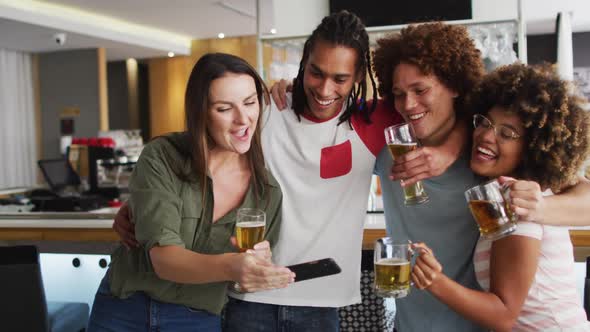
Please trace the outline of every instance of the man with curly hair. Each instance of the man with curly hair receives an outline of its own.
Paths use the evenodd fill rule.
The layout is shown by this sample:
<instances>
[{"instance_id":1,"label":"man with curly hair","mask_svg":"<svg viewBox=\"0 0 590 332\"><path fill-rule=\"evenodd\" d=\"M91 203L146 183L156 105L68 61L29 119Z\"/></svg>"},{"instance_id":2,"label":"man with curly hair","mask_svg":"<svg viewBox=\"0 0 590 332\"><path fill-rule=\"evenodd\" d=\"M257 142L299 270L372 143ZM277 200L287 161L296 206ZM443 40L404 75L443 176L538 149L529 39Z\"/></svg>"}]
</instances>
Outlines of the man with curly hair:
<instances>
[{"instance_id":1,"label":"man with curly hair","mask_svg":"<svg viewBox=\"0 0 590 332\"><path fill-rule=\"evenodd\" d=\"M464 27L437 23L410 25L397 34L378 40L374 56L374 68L379 84L379 92L384 99L391 102L407 122L411 123L422 147L395 160L392 179L402 180L401 185L409 185L425 177L421 167L413 167L426 151L437 147L455 131L454 127L467 124L471 112L467 105L469 93L483 77L484 71L481 56ZM382 185L387 232L396 242L419 241L429 244L437 254L437 258L445 267L445 274L451 279L468 288L479 290L471 258L478 238L478 230L464 201L464 191L480 182L481 178L469 170L469 154L465 151L442 175L423 180L422 184L430 198L429 203L416 206L404 206L404 193L399 183L383 181ZM480 327L454 312L427 292L413 291L406 298L397 300L396 329L403 331L481 331ZM545 215L564 210L564 206L572 207L572 213L560 221L571 224L588 223L588 212L587 203L590 191L587 183L583 183L563 194L540 201L536 187L528 182L520 182L512 193L515 210L521 220L535 220L543 223ZM389 176L393 161L388 150L383 148L377 159L376 172L383 179ZM463 142L469 141L466 127Z\"/></svg>"},{"instance_id":2,"label":"man with curly hair","mask_svg":"<svg viewBox=\"0 0 590 332\"><path fill-rule=\"evenodd\" d=\"M405 206L403 189L398 182L382 181L382 188L387 232L396 242L419 241L428 243L435 248L438 257L445 265L445 271L450 278L470 288L477 288L471 257L478 235L478 230L464 202L463 192L478 183L480 179L469 170L468 159L463 155L442 175L428 179L421 179L421 175L411 176L401 171L401 167L415 162L419 152L438 146L452 131L456 123L467 117L466 99L470 90L477 84L485 73L480 55L463 27L447 25L442 22L409 26L397 34L378 40L374 55L374 67L381 97L391 102L406 121L411 124L422 147L397 159L394 168L394 179L403 179L402 185L408 185L420 179L430 199L428 203L415 206ZM396 301L396 317L395 326L398 331L482 331L483 329L463 318L425 292L413 291L405 298ZM393 161L388 149L383 149L377 158L376 173L383 179L388 178Z\"/></svg>"},{"instance_id":3,"label":"man with curly hair","mask_svg":"<svg viewBox=\"0 0 590 332\"><path fill-rule=\"evenodd\" d=\"M367 95L367 86L374 83L371 73L369 38L364 26L357 15L344 11L325 17L305 43L303 55L293 91L291 109L280 113L273 104L262 130L263 151L267 165L280 184L283 194L283 211L279 239L273 250L273 262L280 265L290 265L330 257L340 265L342 272L336 275L293 284L289 287L275 291L240 294L232 292L225 312L224 331L274 331L283 327L297 331L339 331L338 307L360 303L361 248L364 220L371 176L377 155L385 144L383 133L385 127L402 120L390 107L371 103L372 98ZM116 217L114 228L129 245L133 245L133 231L123 208ZM423 161L426 169L443 171L452 161L452 152L446 151L445 156L439 151L435 158ZM459 150L451 144L450 150Z\"/></svg>"},{"instance_id":4,"label":"man with curly hair","mask_svg":"<svg viewBox=\"0 0 590 332\"><path fill-rule=\"evenodd\" d=\"M463 286L447 277L433 252L424 244L419 244L420 255L414 268L413 280L418 288L425 289L461 315L493 331L589 331L590 327L577 290L572 245L567 228L520 221L516 231L508 236L494 241L480 238L474 255L474 261L478 283L484 290L478 291ZM520 63L500 68L485 78L474 97L474 129L470 166L476 174L489 178L508 175L534 183L545 196L564 191L581 180L578 175L583 164L590 154L590 115L582 107L587 101L570 93L566 82L560 80L555 72L547 67L528 67ZM568 218L567 206L561 206L559 219ZM514 181L512 188L519 183Z\"/></svg>"}]
</instances>

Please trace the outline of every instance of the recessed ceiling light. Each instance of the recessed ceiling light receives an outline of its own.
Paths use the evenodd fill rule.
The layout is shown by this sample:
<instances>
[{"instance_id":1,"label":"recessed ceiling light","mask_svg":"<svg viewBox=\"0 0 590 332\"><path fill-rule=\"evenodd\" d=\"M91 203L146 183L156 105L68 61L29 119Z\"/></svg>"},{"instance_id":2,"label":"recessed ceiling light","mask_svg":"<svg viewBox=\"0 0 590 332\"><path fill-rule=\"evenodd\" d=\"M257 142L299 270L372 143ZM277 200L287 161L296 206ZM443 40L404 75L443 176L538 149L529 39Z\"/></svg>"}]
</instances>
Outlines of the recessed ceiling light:
<instances>
[{"instance_id":1,"label":"recessed ceiling light","mask_svg":"<svg viewBox=\"0 0 590 332\"><path fill-rule=\"evenodd\" d=\"M223 39L225 36L225 34L223 33L219 33L218 36L219 39Z\"/></svg>"},{"instance_id":2,"label":"recessed ceiling light","mask_svg":"<svg viewBox=\"0 0 590 332\"><path fill-rule=\"evenodd\" d=\"M278 31L274 28L273 27L270 31L271 34L276 34L277 32Z\"/></svg>"},{"instance_id":3,"label":"recessed ceiling light","mask_svg":"<svg viewBox=\"0 0 590 332\"><path fill-rule=\"evenodd\" d=\"M174 57L175 55L175 53L173 52L168 52L167 56L168 54L168 57Z\"/></svg>"}]
</instances>

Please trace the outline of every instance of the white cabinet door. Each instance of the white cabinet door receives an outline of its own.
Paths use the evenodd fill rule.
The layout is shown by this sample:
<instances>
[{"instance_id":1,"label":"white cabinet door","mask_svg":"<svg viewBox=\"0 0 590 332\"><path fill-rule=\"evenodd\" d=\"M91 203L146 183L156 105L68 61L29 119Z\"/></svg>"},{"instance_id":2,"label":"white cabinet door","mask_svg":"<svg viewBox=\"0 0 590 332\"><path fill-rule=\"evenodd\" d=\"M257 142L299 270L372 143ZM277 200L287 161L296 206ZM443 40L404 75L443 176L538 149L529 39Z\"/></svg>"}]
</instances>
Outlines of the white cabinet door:
<instances>
[{"instance_id":1,"label":"white cabinet door","mask_svg":"<svg viewBox=\"0 0 590 332\"><path fill-rule=\"evenodd\" d=\"M41 272L47 301L74 302L85 302L91 307L93 302L95 293L101 281L107 270L110 259L109 255L56 254L42 253L40 257ZM79 266L75 267L73 262L76 257L79 261ZM100 266L101 261L107 265L104 268Z\"/></svg>"}]
</instances>

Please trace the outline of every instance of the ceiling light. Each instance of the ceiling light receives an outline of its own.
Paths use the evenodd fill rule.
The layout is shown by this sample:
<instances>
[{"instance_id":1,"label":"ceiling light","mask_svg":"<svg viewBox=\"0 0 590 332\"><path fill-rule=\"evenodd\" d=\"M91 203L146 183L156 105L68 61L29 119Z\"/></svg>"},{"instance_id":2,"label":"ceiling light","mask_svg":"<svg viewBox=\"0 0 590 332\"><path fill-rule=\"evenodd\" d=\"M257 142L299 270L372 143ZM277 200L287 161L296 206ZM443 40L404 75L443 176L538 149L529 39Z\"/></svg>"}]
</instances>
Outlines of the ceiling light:
<instances>
[{"instance_id":1,"label":"ceiling light","mask_svg":"<svg viewBox=\"0 0 590 332\"><path fill-rule=\"evenodd\" d=\"M168 54L168 58L169 56L171 58L175 56L175 53L173 52L168 52L167 56Z\"/></svg>"},{"instance_id":2,"label":"ceiling light","mask_svg":"<svg viewBox=\"0 0 590 332\"><path fill-rule=\"evenodd\" d=\"M270 31L271 34L276 34L277 32L278 31L274 28L270 29Z\"/></svg>"},{"instance_id":3,"label":"ceiling light","mask_svg":"<svg viewBox=\"0 0 590 332\"><path fill-rule=\"evenodd\" d=\"M221 39L225 38L225 34L223 33L219 33L218 36L219 39Z\"/></svg>"}]
</instances>

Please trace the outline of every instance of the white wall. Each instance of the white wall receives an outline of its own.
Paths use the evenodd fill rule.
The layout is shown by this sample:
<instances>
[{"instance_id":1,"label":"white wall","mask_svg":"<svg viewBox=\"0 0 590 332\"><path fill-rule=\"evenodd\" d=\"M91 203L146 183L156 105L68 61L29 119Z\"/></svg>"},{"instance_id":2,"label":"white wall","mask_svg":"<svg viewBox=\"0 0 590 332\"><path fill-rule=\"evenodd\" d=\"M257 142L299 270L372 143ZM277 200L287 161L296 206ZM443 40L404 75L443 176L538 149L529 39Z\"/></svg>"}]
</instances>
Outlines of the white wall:
<instances>
[{"instance_id":1,"label":"white wall","mask_svg":"<svg viewBox=\"0 0 590 332\"><path fill-rule=\"evenodd\" d=\"M309 35L321 21L323 17L329 14L329 0L299 0L295 1L289 0L274 0L274 20L277 31L277 36L294 36Z\"/></svg>"},{"instance_id":2,"label":"white wall","mask_svg":"<svg viewBox=\"0 0 590 332\"><path fill-rule=\"evenodd\" d=\"M523 0L523 13L527 26L527 34L536 34L553 33L555 30L555 20L559 11L573 12L572 28L574 32L586 31L590 31L590 1L586 0ZM517 17L517 0L472 0L473 19L484 20L493 20Z\"/></svg>"},{"instance_id":3,"label":"white wall","mask_svg":"<svg viewBox=\"0 0 590 332\"><path fill-rule=\"evenodd\" d=\"M517 17L517 0L496 0L492 1L488 0L472 0L472 9L473 19L478 20L495 20L512 19Z\"/></svg>"},{"instance_id":4,"label":"white wall","mask_svg":"<svg viewBox=\"0 0 590 332\"><path fill-rule=\"evenodd\" d=\"M590 31L590 0L523 0L523 13L526 21L528 34L554 33L555 20L558 12L563 11L573 11L572 27L574 32L585 31ZM324 16L329 14L329 0L274 0L274 17L278 36L294 36L310 34ZM517 0L472 0L473 18L479 20L490 20L511 19L517 17Z\"/></svg>"}]
</instances>

